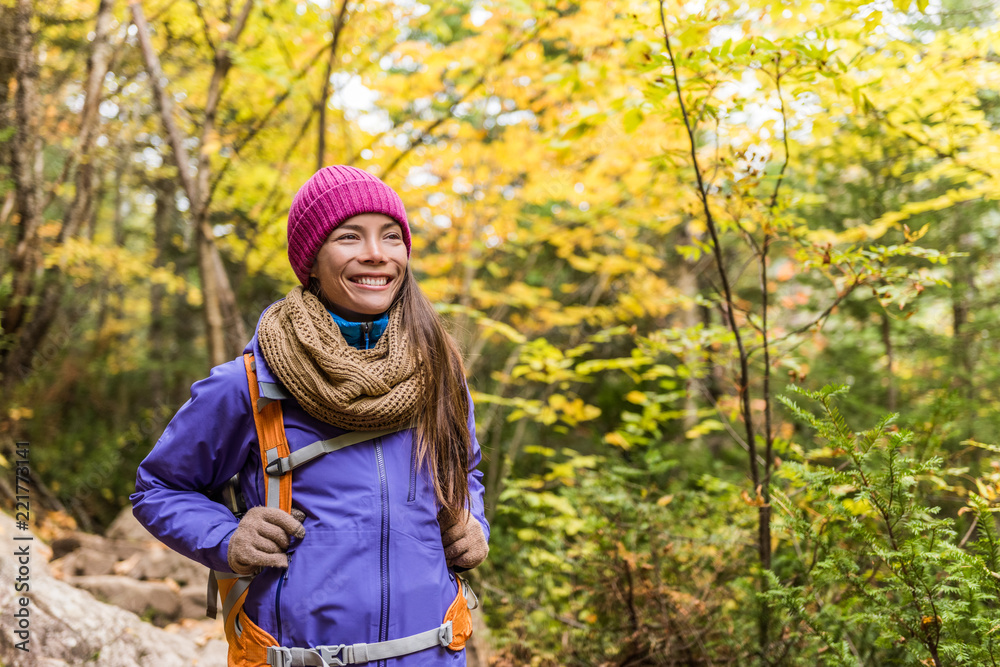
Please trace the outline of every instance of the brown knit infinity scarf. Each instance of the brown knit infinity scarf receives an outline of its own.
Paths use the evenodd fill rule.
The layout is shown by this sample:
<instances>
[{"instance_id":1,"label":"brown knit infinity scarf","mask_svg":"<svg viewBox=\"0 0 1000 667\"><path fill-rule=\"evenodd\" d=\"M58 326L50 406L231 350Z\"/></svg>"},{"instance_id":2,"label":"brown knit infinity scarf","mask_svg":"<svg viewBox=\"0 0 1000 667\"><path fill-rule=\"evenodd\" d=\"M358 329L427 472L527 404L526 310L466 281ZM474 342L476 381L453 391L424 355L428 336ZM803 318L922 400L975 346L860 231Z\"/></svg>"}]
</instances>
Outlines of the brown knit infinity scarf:
<instances>
[{"instance_id":1,"label":"brown knit infinity scarf","mask_svg":"<svg viewBox=\"0 0 1000 667\"><path fill-rule=\"evenodd\" d=\"M388 325L373 349L359 350L347 344L339 328L317 297L298 285L284 299L267 310L262 316L258 332L259 344L268 366L308 414L322 421L347 430L376 430L404 425L413 419L424 384L425 373L416 351L409 346L401 324L401 308L390 310Z\"/></svg>"}]
</instances>

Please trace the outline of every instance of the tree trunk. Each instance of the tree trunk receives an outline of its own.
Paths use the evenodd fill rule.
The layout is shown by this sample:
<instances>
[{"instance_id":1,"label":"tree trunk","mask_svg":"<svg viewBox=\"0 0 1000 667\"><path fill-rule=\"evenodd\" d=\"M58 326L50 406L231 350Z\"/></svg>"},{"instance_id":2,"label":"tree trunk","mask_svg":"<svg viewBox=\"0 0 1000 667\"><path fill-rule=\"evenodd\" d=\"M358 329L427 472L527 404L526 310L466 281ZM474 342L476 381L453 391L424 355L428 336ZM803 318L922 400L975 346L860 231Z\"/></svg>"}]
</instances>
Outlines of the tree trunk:
<instances>
[{"instance_id":1,"label":"tree trunk","mask_svg":"<svg viewBox=\"0 0 1000 667\"><path fill-rule=\"evenodd\" d=\"M687 261L678 262L678 274L676 282L678 290L682 295L690 300L690 308L683 309L680 314L680 326L685 329L692 329L698 325L701 319L696 299L699 293L698 277L693 264ZM685 383L683 428L687 431L696 426L699 420L698 415L698 384L700 380L691 373ZM679 241L681 245L688 245L692 240L689 230L685 228ZM691 352L683 361L686 366L691 367L698 362ZM703 442L703 438L698 438L698 442Z\"/></svg>"},{"instance_id":2,"label":"tree trunk","mask_svg":"<svg viewBox=\"0 0 1000 667\"><path fill-rule=\"evenodd\" d=\"M9 269L13 273L11 292L3 311L2 330L5 335L17 334L24 320L30 295L36 279L36 267L40 262L37 235L40 218L39 204L41 184L36 181L34 166L36 157L40 115L37 94L39 71L35 49L35 37L32 31L33 9L31 0L19 0L12 13L14 26L12 40L16 53L15 75L16 89L14 104L15 131L11 143L10 164L13 184L17 231ZM10 385L12 369L8 361L13 355L9 352L2 352L4 385Z\"/></svg>"},{"instance_id":3,"label":"tree trunk","mask_svg":"<svg viewBox=\"0 0 1000 667\"><path fill-rule=\"evenodd\" d=\"M974 259L970 255L975 251L969 240L969 223L960 216L956 221L953 234L956 241L955 251L964 255L955 258L951 263L953 267L951 295L953 320L952 363L952 375L954 388L971 405L975 398L974 348L975 338L975 329L969 330L970 315L974 310L975 287ZM974 410L967 410L963 422L963 429L960 435L963 439L972 438L976 416ZM978 448L974 454L978 458L982 453Z\"/></svg>"},{"instance_id":4,"label":"tree trunk","mask_svg":"<svg viewBox=\"0 0 1000 667\"><path fill-rule=\"evenodd\" d=\"M13 347L7 349L0 358L4 387L8 388L27 374L36 351L44 340L58 311L64 291L61 271L58 266L41 271L43 252L36 232L41 219L40 202L40 179L37 168L40 159L38 119L40 115L37 97L38 67L34 51L34 36L31 32L32 9L30 0L19 0L16 21L18 52L18 86L16 110L18 132L15 136L13 160L17 206L20 222L18 241L11 264L14 274L12 294L3 318L3 333L15 336ZM114 0L101 0L98 11L92 50L88 63L88 70L77 152L80 158L73 201L65 213L58 238L60 244L75 236L91 212L94 201L94 166L90 157L94 146L104 79L111 57L109 41ZM28 297L36 302L28 315Z\"/></svg>"},{"instance_id":5,"label":"tree trunk","mask_svg":"<svg viewBox=\"0 0 1000 667\"><path fill-rule=\"evenodd\" d=\"M222 288L219 283L219 277L216 267L216 263L222 261L217 255L214 241L209 239L201 230L197 228L197 254L202 284L203 305L208 339L209 357L209 363L212 368L225 362L229 356L226 352L225 331L219 292Z\"/></svg>"},{"instance_id":6,"label":"tree trunk","mask_svg":"<svg viewBox=\"0 0 1000 667\"><path fill-rule=\"evenodd\" d=\"M490 638L490 631L483 617L482 610L472 612L473 633L466 646L467 667L489 667L493 653Z\"/></svg>"},{"instance_id":7,"label":"tree trunk","mask_svg":"<svg viewBox=\"0 0 1000 667\"><path fill-rule=\"evenodd\" d=\"M199 170L196 178L191 172L184 135L174 120L172 98L167 94L159 58L153 46L140 1L132 0L130 6L144 58L154 90L154 94L175 160L182 186L189 201L195 236L203 299L203 309L209 353L209 366L216 366L226 362L238 354L246 340L246 329L236 307L236 300L215 241L214 233L208 221L210 170L209 140L215 136L215 116L225 77L231 65L228 49L244 29L253 1L248 0L237 22L215 52L215 69L209 88L199 152Z\"/></svg>"},{"instance_id":8,"label":"tree trunk","mask_svg":"<svg viewBox=\"0 0 1000 667\"><path fill-rule=\"evenodd\" d=\"M14 110L9 96L10 90L9 83L16 75L18 63L18 51L3 49L0 53L0 128L15 127ZM0 43L7 44L14 44L16 39L15 33L17 25L14 9L0 4ZM9 169L11 165L11 142L0 142L0 167ZM0 213L0 227L4 224L7 216ZM12 192L8 199L9 203L5 205L12 208L13 199Z\"/></svg>"},{"instance_id":9,"label":"tree trunk","mask_svg":"<svg viewBox=\"0 0 1000 667\"><path fill-rule=\"evenodd\" d=\"M894 370L894 351L891 333L891 321L888 313L883 309L881 315L881 329L883 342L887 359L886 371L887 377L887 409L891 412L895 412L897 408L897 391L896 380Z\"/></svg>"},{"instance_id":10,"label":"tree trunk","mask_svg":"<svg viewBox=\"0 0 1000 667\"><path fill-rule=\"evenodd\" d=\"M158 406L167 403L164 363L167 361L165 351L168 344L165 337L166 321L164 306L167 291L163 285L154 282L150 288L150 312L149 345L151 365L149 384L153 404ZM173 183L166 179L161 179L153 184L156 199L154 217L154 237L155 255L153 265L156 269L163 268L167 264L166 256L171 234L170 222L175 209L175 188Z\"/></svg>"},{"instance_id":11,"label":"tree trunk","mask_svg":"<svg viewBox=\"0 0 1000 667\"><path fill-rule=\"evenodd\" d=\"M112 50L109 41L115 0L101 0L99 5L92 51L88 65L88 76L85 91L85 103L82 111L79 136L79 151L80 159L76 176L76 187L73 201L65 218L59 237L59 242L64 242L69 238L76 235L82 222L89 216L93 203L95 169L93 160L89 158L96 139L98 123L98 111L102 96L102 90L112 55Z\"/></svg>"}]
</instances>

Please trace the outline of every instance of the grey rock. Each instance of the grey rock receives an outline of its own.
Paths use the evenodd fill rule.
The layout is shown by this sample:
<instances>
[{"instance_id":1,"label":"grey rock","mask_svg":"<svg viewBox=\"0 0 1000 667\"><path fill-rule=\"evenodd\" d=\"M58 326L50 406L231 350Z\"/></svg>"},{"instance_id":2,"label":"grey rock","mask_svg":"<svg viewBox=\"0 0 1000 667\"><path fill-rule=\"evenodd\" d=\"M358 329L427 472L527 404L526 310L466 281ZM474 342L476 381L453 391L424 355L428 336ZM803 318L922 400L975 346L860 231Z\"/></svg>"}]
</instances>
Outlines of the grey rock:
<instances>
[{"instance_id":1,"label":"grey rock","mask_svg":"<svg viewBox=\"0 0 1000 667\"><path fill-rule=\"evenodd\" d=\"M181 605L180 591L166 582L142 581L114 575L95 575L89 576L68 577L65 581L76 587L87 591L101 600L144 617L150 618L160 626L179 617Z\"/></svg>"},{"instance_id":2,"label":"grey rock","mask_svg":"<svg viewBox=\"0 0 1000 667\"><path fill-rule=\"evenodd\" d=\"M171 579L182 586L197 584L204 586L207 582L209 572L207 568L169 549L158 543L149 547L139 554L119 563L115 569L115 573L141 580L158 580Z\"/></svg>"},{"instance_id":3,"label":"grey rock","mask_svg":"<svg viewBox=\"0 0 1000 667\"><path fill-rule=\"evenodd\" d=\"M127 506L119 514L108 528L105 534L108 539L120 540L138 542L157 542L156 538L147 531L135 518L132 512L132 508Z\"/></svg>"},{"instance_id":4,"label":"grey rock","mask_svg":"<svg viewBox=\"0 0 1000 667\"><path fill-rule=\"evenodd\" d=\"M72 534L62 537L60 537L52 541L53 559L58 559L82 547L82 543L78 536Z\"/></svg>"},{"instance_id":5,"label":"grey rock","mask_svg":"<svg viewBox=\"0 0 1000 667\"><path fill-rule=\"evenodd\" d=\"M81 576L113 574L115 565L118 561L118 555L106 548L98 549L88 546L80 548L53 562L53 566L58 565L59 569L63 576Z\"/></svg>"},{"instance_id":6,"label":"grey rock","mask_svg":"<svg viewBox=\"0 0 1000 667\"><path fill-rule=\"evenodd\" d=\"M199 619L206 617L207 589L207 582L204 584L194 584L182 587L180 591L181 604L180 617L185 618Z\"/></svg>"},{"instance_id":7,"label":"grey rock","mask_svg":"<svg viewBox=\"0 0 1000 667\"><path fill-rule=\"evenodd\" d=\"M108 667L188 667L226 664L226 644L224 640L204 637L197 641L179 631L167 632L143 621L133 613L99 601L91 594L51 577L46 560L51 551L41 540L25 531L17 530L11 517L0 512L0 615L4 620L0 640L0 663L12 667L61 667L82 665ZM14 645L19 640L9 622L19 608L20 593L15 591L18 564L14 549L29 544L29 604L28 652L20 650ZM15 541L13 537L33 537L31 540Z\"/></svg>"}]
</instances>

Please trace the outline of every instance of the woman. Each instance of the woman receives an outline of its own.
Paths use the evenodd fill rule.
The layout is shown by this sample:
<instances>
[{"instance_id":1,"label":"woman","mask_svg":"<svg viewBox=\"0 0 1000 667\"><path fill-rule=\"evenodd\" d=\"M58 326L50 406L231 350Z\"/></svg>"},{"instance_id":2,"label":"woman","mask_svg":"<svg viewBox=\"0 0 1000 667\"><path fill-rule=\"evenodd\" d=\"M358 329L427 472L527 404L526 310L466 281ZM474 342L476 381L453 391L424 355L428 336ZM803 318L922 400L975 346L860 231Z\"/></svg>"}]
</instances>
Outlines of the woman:
<instances>
[{"instance_id":1,"label":"woman","mask_svg":"<svg viewBox=\"0 0 1000 667\"><path fill-rule=\"evenodd\" d=\"M489 528L484 516L479 451L461 357L434 310L417 285L409 265L410 231L400 196L378 178L353 167L338 166L321 169L296 193L288 219L288 255L301 285L264 311L243 358L213 368L209 377L192 385L191 398L178 412L139 469L132 502L137 519L168 546L220 573L224 594L240 574L229 602L238 601L241 586L248 589L236 622L227 619L231 665L328 665L364 662L403 667L464 664L464 640L451 634L468 621L454 616L465 609L462 588L451 571L474 567L487 557ZM242 518L209 497L235 475L249 510Z\"/></svg>"}]
</instances>

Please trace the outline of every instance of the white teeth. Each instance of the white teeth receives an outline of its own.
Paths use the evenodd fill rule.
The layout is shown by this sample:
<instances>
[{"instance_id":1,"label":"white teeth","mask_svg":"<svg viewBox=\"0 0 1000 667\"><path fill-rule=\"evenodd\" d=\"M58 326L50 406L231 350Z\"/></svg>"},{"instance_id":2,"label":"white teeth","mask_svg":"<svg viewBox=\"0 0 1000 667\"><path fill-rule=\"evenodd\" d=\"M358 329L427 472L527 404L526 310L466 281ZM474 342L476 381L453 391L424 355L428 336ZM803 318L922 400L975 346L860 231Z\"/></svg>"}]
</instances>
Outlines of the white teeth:
<instances>
[{"instance_id":1,"label":"white teeth","mask_svg":"<svg viewBox=\"0 0 1000 667\"><path fill-rule=\"evenodd\" d=\"M359 277L354 280L361 284L369 286L385 286L389 280L385 277L380 277L376 278L372 277Z\"/></svg>"}]
</instances>

